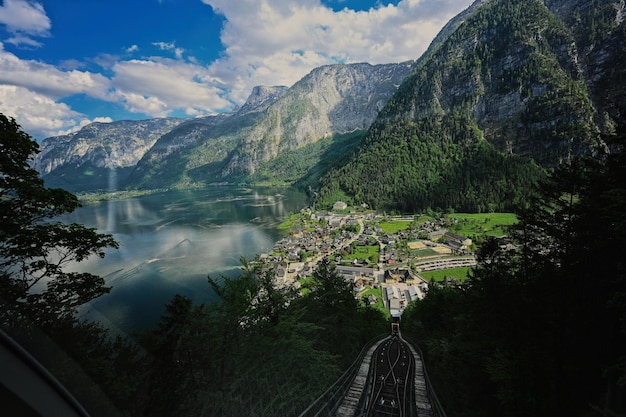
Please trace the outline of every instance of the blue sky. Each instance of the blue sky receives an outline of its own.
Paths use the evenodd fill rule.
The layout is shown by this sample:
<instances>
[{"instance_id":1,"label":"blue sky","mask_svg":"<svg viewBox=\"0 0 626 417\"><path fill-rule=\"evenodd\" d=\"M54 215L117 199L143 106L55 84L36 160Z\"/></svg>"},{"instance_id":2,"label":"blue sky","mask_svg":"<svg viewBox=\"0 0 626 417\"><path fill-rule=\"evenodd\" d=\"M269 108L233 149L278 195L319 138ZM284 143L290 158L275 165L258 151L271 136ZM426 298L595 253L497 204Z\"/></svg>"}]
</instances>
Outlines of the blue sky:
<instances>
[{"instance_id":1,"label":"blue sky","mask_svg":"<svg viewBox=\"0 0 626 417\"><path fill-rule=\"evenodd\" d=\"M15 118L25 131L39 139L76 130L90 122L159 117L193 117L227 111L243 103L254 85L291 85L318 66L335 63L368 62L373 64L397 62L418 58L436 34L449 19L470 5L471 0L108 0L3 0L0 4L0 112Z\"/></svg>"}]
</instances>

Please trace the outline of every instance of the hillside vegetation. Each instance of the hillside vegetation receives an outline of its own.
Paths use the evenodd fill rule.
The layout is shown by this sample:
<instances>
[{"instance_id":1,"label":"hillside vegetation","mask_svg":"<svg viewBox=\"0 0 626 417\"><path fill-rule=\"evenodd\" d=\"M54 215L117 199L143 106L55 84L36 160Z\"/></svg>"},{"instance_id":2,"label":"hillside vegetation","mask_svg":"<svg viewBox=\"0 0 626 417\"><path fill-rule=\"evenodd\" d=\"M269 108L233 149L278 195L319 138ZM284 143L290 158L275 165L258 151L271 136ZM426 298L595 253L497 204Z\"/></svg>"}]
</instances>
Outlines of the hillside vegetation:
<instances>
[{"instance_id":1,"label":"hillside vegetation","mask_svg":"<svg viewBox=\"0 0 626 417\"><path fill-rule=\"evenodd\" d=\"M606 97L604 87L595 81L608 77L620 79L619 89L624 83L619 69L610 71L606 61L614 57L619 61L626 40L623 24L618 18L618 2L611 2L611 7L596 8L570 1L571 11L563 21L540 0L494 0L479 7L444 42L433 42L433 48L416 65L368 131L364 144L350 161L322 178L321 199L329 204L336 195L348 195L354 203L364 202L377 209L395 209L412 212L452 207L460 211L506 211L524 199L527 191L543 174L543 168L551 168L575 155L593 154L603 145L599 137L600 130L624 121L610 115L615 103L600 102L596 97ZM593 68L585 59L591 56L590 42L594 48L608 50ZM581 21L597 22L589 28L582 28ZM614 20L606 19L611 11Z\"/></svg>"}]
</instances>

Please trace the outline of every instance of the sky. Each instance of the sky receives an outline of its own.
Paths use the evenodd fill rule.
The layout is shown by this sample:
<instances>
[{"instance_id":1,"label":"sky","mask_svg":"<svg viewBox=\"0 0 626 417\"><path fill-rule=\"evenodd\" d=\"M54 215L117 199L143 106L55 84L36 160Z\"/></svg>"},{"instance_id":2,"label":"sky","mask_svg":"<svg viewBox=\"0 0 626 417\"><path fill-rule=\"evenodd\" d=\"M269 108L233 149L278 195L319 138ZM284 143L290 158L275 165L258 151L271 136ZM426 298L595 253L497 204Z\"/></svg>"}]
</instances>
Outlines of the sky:
<instances>
[{"instance_id":1,"label":"sky","mask_svg":"<svg viewBox=\"0 0 626 417\"><path fill-rule=\"evenodd\" d=\"M292 85L316 67L328 64L366 62L373 64L396 63L419 58L446 22L471 4L472 0L96 0L2 0L0 4L0 112L15 119L22 129L37 139L69 133L95 121L104 122L127 119L137 120L158 117L195 117L229 111L243 104L255 85Z\"/></svg>"}]
</instances>

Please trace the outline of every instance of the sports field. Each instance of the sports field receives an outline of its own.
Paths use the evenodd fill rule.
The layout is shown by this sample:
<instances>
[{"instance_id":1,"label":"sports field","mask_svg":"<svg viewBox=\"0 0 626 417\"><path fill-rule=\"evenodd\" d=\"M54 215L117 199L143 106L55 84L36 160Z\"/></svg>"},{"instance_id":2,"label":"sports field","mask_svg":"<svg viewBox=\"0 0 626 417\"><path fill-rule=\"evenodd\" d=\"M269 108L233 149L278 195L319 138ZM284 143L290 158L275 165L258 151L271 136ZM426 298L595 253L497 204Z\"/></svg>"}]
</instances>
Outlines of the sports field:
<instances>
[{"instance_id":1,"label":"sports field","mask_svg":"<svg viewBox=\"0 0 626 417\"><path fill-rule=\"evenodd\" d=\"M435 282L441 282L447 277L452 277L456 278L460 282L466 281L470 268L464 267L462 268L456 268L441 270L431 271L420 273L423 278L430 282L433 278Z\"/></svg>"}]
</instances>

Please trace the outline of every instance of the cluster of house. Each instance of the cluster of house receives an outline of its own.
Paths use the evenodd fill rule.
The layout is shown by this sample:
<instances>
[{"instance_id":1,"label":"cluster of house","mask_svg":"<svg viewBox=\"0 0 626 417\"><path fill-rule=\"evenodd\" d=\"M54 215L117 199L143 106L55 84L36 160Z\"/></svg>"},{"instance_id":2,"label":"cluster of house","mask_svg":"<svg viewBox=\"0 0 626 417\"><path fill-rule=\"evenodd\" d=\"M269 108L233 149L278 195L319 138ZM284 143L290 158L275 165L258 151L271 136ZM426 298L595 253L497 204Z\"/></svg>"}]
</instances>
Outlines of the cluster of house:
<instances>
[{"instance_id":1,"label":"cluster of house","mask_svg":"<svg viewBox=\"0 0 626 417\"><path fill-rule=\"evenodd\" d=\"M422 299L427 291L427 284L424 283L425 287L418 285L412 285L404 287L399 287L395 285L388 285L384 287L383 295L385 304L391 315L395 317L401 315L405 307L412 301Z\"/></svg>"},{"instance_id":2,"label":"cluster of house","mask_svg":"<svg viewBox=\"0 0 626 417\"><path fill-rule=\"evenodd\" d=\"M274 272L278 283L286 283L310 276L318 260L325 256L335 253L347 245L355 238L355 233L343 228L343 226L359 223L356 218L345 215L322 214L317 216L313 214L311 220L319 220L318 226L311 230L299 228L293 231L291 235L280 240L273 247L273 254L260 254L259 259L266 265L275 265Z\"/></svg>"},{"instance_id":3,"label":"cluster of house","mask_svg":"<svg viewBox=\"0 0 626 417\"><path fill-rule=\"evenodd\" d=\"M295 229L289 236L278 241L273 248L273 254L263 254L258 257L267 266L272 266L278 285L296 284L301 279L311 276L319 260L327 255L336 260L344 248L354 241L364 244L379 243L383 249L379 256L379 265L371 265L368 259L353 263L349 266L338 264L336 271L353 284L356 292L368 287L379 286L383 288L383 301L392 314L399 314L410 301L424 297L428 289L428 283L420 276L412 272L408 265L401 267L393 266L404 263L396 249L397 240L407 241L410 249L430 249L437 254L432 256L419 258L414 264L418 272L431 270L473 266L476 262L474 256L448 256L452 254L466 254L472 241L466 237L455 234L443 229L438 225L424 225L420 231L401 231L396 234L384 234L380 226L376 225L376 214L358 215L308 212L315 227ZM346 208L338 202L335 210L343 210ZM422 238L428 236L428 240L418 240L418 232ZM343 227L357 224L359 227ZM358 234L353 230L362 230Z\"/></svg>"}]
</instances>

